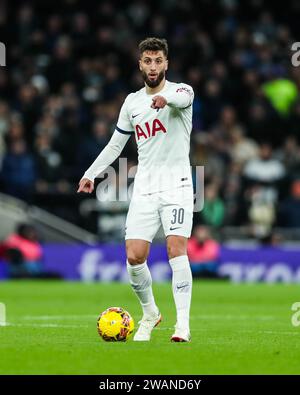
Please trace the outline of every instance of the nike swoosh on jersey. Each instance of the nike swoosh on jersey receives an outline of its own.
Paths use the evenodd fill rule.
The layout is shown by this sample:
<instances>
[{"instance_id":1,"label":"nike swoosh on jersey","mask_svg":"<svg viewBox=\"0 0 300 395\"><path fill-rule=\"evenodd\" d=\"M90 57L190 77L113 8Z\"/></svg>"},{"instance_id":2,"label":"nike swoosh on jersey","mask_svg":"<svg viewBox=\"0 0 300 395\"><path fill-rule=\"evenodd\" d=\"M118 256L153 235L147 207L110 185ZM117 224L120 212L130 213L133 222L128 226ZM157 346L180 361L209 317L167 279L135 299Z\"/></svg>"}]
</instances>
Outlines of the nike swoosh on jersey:
<instances>
[{"instance_id":1,"label":"nike swoosh on jersey","mask_svg":"<svg viewBox=\"0 0 300 395\"><path fill-rule=\"evenodd\" d=\"M140 115L140 113L138 114L132 115L132 119L133 119L139 115Z\"/></svg>"},{"instance_id":2,"label":"nike swoosh on jersey","mask_svg":"<svg viewBox=\"0 0 300 395\"><path fill-rule=\"evenodd\" d=\"M170 227L171 232L173 230L175 230L180 228L182 227L176 227L174 228Z\"/></svg>"}]
</instances>

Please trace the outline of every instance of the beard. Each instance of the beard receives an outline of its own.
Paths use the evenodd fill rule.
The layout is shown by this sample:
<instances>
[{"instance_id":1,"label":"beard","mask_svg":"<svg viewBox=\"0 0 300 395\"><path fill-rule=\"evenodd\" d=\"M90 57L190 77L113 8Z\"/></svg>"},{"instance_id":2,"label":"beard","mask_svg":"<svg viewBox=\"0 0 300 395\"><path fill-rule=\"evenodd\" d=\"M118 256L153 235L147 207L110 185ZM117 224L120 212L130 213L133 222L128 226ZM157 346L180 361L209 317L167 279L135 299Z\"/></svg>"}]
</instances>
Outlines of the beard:
<instances>
[{"instance_id":1,"label":"beard","mask_svg":"<svg viewBox=\"0 0 300 395\"><path fill-rule=\"evenodd\" d=\"M158 75L156 80L150 80L147 75L143 70L142 72L142 76L144 81L150 88L154 88L158 86L165 77L165 71L161 71Z\"/></svg>"}]
</instances>

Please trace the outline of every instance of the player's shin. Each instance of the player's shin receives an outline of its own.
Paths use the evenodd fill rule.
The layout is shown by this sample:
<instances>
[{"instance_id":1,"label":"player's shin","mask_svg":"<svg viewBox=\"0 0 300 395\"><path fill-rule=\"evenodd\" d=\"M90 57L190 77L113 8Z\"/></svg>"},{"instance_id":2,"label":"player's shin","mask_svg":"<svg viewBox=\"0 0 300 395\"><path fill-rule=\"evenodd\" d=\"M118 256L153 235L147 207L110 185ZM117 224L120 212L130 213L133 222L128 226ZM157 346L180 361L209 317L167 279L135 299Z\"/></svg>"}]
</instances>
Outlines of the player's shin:
<instances>
[{"instance_id":1,"label":"player's shin","mask_svg":"<svg viewBox=\"0 0 300 395\"><path fill-rule=\"evenodd\" d=\"M176 307L177 315L177 322L176 326L188 332L189 332L189 320L191 300L192 290L192 275L189 262L187 255L182 255L169 260L170 265L172 269L172 286L174 299Z\"/></svg>"},{"instance_id":2,"label":"player's shin","mask_svg":"<svg viewBox=\"0 0 300 395\"><path fill-rule=\"evenodd\" d=\"M152 289L152 279L151 274L146 261L142 264L134 265L130 265L127 260L127 269L129 276L130 281L132 288L137 296L139 300L142 307L144 316L158 315L158 308L155 302Z\"/></svg>"}]
</instances>

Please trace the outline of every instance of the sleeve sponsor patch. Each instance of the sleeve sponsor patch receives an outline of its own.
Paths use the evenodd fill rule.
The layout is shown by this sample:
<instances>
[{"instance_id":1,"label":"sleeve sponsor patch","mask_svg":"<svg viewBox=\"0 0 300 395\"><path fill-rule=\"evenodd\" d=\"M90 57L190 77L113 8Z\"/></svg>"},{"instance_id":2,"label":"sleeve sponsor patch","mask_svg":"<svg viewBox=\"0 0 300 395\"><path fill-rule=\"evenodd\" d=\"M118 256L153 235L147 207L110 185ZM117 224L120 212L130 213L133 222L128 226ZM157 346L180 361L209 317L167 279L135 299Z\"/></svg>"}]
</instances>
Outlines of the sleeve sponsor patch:
<instances>
[{"instance_id":1,"label":"sleeve sponsor patch","mask_svg":"<svg viewBox=\"0 0 300 395\"><path fill-rule=\"evenodd\" d=\"M191 97L193 94L193 92L189 89L185 87L180 87L182 88L178 88L176 91L176 93L179 92L184 92L190 95Z\"/></svg>"}]
</instances>

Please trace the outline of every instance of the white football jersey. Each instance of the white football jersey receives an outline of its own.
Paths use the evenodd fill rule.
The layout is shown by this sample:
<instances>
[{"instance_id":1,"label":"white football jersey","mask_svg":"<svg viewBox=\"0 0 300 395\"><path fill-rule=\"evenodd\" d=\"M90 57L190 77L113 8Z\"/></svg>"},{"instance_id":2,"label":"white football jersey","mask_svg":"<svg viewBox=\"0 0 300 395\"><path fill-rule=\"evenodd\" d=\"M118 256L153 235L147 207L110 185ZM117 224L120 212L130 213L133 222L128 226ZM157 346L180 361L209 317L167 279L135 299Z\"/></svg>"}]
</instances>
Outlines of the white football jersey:
<instances>
[{"instance_id":1,"label":"white football jersey","mask_svg":"<svg viewBox=\"0 0 300 395\"><path fill-rule=\"evenodd\" d=\"M190 147L190 136L192 128L192 106L194 95L193 90L189 85L166 81L162 90L155 94L147 94L145 87L138 91L128 95L120 111L116 129L122 134L135 134L138 151L138 167L134 183L134 193L145 194L154 193L192 184L191 170L189 157ZM165 97L168 103L163 109L151 109L152 98L157 95Z\"/></svg>"}]
</instances>

